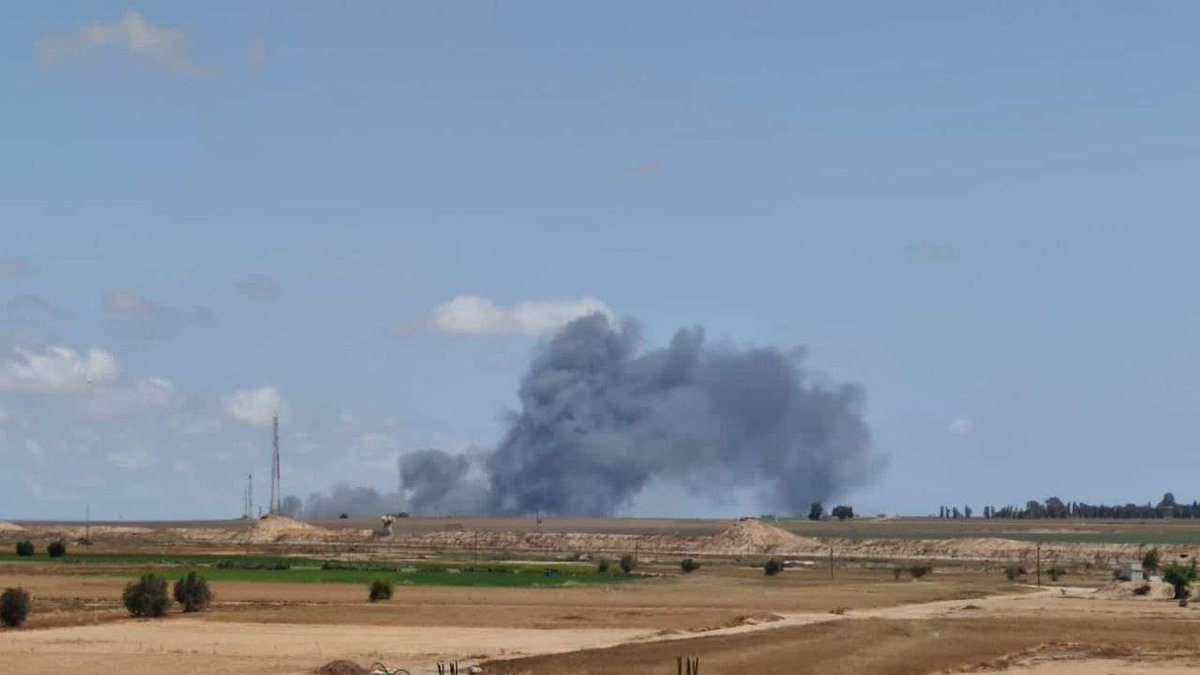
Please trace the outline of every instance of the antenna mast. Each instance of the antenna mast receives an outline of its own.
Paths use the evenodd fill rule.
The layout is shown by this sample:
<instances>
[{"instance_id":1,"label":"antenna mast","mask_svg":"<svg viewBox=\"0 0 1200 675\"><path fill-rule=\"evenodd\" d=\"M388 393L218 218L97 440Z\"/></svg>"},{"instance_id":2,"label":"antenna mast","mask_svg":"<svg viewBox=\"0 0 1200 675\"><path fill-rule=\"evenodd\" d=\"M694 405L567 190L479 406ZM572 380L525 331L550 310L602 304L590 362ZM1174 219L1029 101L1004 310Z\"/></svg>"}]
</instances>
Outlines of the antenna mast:
<instances>
[{"instance_id":1,"label":"antenna mast","mask_svg":"<svg viewBox=\"0 0 1200 675\"><path fill-rule=\"evenodd\" d=\"M252 474L249 474L246 488L244 494L244 507L243 516L245 519L249 519L253 518L253 507Z\"/></svg>"},{"instance_id":2,"label":"antenna mast","mask_svg":"<svg viewBox=\"0 0 1200 675\"><path fill-rule=\"evenodd\" d=\"M280 462L279 425L279 419L277 414L273 418L273 455L272 468L271 491L269 513L275 515L280 515L281 511L281 485Z\"/></svg>"}]
</instances>

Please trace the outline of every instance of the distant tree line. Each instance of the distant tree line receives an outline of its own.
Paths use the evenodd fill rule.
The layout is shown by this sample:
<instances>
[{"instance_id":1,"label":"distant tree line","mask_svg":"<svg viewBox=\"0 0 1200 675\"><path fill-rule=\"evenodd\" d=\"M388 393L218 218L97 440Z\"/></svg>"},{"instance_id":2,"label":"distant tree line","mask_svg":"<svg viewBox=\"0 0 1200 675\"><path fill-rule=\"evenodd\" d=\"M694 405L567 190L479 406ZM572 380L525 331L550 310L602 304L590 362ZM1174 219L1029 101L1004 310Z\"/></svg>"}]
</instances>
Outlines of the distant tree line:
<instances>
[{"instance_id":1,"label":"distant tree line","mask_svg":"<svg viewBox=\"0 0 1200 675\"><path fill-rule=\"evenodd\" d=\"M1066 502L1057 497L1050 497L1042 501L1030 500L1024 506L984 507L982 517L989 519L1127 519L1200 518L1200 500L1189 503L1179 503L1169 491L1157 504L1150 502L1143 504L1128 503L1123 505L1094 505L1076 501ZM969 506L962 507L940 506L939 517L948 519L971 518L974 512Z\"/></svg>"}]
</instances>

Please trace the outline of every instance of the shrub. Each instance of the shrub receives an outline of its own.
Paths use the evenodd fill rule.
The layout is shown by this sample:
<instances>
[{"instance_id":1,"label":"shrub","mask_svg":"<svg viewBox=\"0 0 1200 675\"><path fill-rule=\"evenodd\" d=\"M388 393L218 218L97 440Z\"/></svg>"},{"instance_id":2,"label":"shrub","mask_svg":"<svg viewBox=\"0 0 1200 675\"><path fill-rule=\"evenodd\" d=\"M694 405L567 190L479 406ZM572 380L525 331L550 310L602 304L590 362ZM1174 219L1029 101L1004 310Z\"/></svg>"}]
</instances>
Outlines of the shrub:
<instances>
[{"instance_id":1,"label":"shrub","mask_svg":"<svg viewBox=\"0 0 1200 675\"><path fill-rule=\"evenodd\" d=\"M9 627L18 627L24 624L29 612L30 598L28 592L21 588L7 588L0 596L0 624Z\"/></svg>"},{"instance_id":2,"label":"shrub","mask_svg":"<svg viewBox=\"0 0 1200 675\"><path fill-rule=\"evenodd\" d=\"M1061 577L1066 575L1067 571L1063 567L1056 566L1049 568L1048 573L1052 581L1057 582Z\"/></svg>"},{"instance_id":3,"label":"shrub","mask_svg":"<svg viewBox=\"0 0 1200 675\"><path fill-rule=\"evenodd\" d=\"M779 560L775 558L771 558L763 565L764 573L768 576L774 576L779 574L783 569L783 563Z\"/></svg>"},{"instance_id":4,"label":"shrub","mask_svg":"<svg viewBox=\"0 0 1200 675\"><path fill-rule=\"evenodd\" d=\"M178 603L183 606L183 612L193 612L200 611L206 608L214 597L204 577L194 572L189 572L186 577L175 582L173 589L173 596Z\"/></svg>"},{"instance_id":5,"label":"shrub","mask_svg":"<svg viewBox=\"0 0 1200 675\"><path fill-rule=\"evenodd\" d=\"M893 570L894 580L898 582L900 580L903 573L905 571L904 568L899 567L895 567Z\"/></svg>"},{"instance_id":6,"label":"shrub","mask_svg":"<svg viewBox=\"0 0 1200 675\"><path fill-rule=\"evenodd\" d=\"M66 552L66 546L64 542L60 540L52 542L47 546L47 553L52 558L59 558L65 556Z\"/></svg>"},{"instance_id":7,"label":"shrub","mask_svg":"<svg viewBox=\"0 0 1200 675\"><path fill-rule=\"evenodd\" d=\"M377 578L371 582L369 590L369 597L370 601L374 602L382 600L390 600L393 596L393 585L388 579Z\"/></svg>"},{"instance_id":8,"label":"shrub","mask_svg":"<svg viewBox=\"0 0 1200 675\"><path fill-rule=\"evenodd\" d=\"M1152 574L1158 570L1160 562L1160 555L1157 548L1152 548L1143 556L1142 563L1143 572L1147 575Z\"/></svg>"},{"instance_id":9,"label":"shrub","mask_svg":"<svg viewBox=\"0 0 1200 675\"><path fill-rule=\"evenodd\" d=\"M161 617L166 614L170 604L170 599L167 580L153 573L144 574L137 582L131 582L125 587L122 598L123 605L133 616L142 617Z\"/></svg>"},{"instance_id":10,"label":"shrub","mask_svg":"<svg viewBox=\"0 0 1200 675\"><path fill-rule=\"evenodd\" d=\"M625 574L629 574L636 566L636 559L630 554L626 554L621 557L619 563L620 568Z\"/></svg>"},{"instance_id":11,"label":"shrub","mask_svg":"<svg viewBox=\"0 0 1200 675\"><path fill-rule=\"evenodd\" d=\"M1003 570L1008 581L1017 581L1021 575L1025 573L1024 569L1019 566L1014 565L1010 565Z\"/></svg>"},{"instance_id":12,"label":"shrub","mask_svg":"<svg viewBox=\"0 0 1200 675\"><path fill-rule=\"evenodd\" d=\"M25 540L16 543L16 554L21 557L30 557L34 555L35 551L35 546L30 540Z\"/></svg>"},{"instance_id":13,"label":"shrub","mask_svg":"<svg viewBox=\"0 0 1200 675\"><path fill-rule=\"evenodd\" d=\"M932 571L932 566L925 564L912 565L908 570L913 579L919 579L927 575Z\"/></svg>"},{"instance_id":14,"label":"shrub","mask_svg":"<svg viewBox=\"0 0 1200 675\"><path fill-rule=\"evenodd\" d=\"M598 561L596 569L599 574L607 574L609 571L610 563L607 559L603 559Z\"/></svg>"},{"instance_id":15,"label":"shrub","mask_svg":"<svg viewBox=\"0 0 1200 675\"><path fill-rule=\"evenodd\" d=\"M1162 580L1174 586L1174 599L1179 600L1187 598L1191 585L1197 578L1198 573L1196 560L1192 559L1189 565L1174 562L1162 568Z\"/></svg>"},{"instance_id":16,"label":"shrub","mask_svg":"<svg viewBox=\"0 0 1200 675\"><path fill-rule=\"evenodd\" d=\"M683 573L690 573L695 571L701 567L701 564L692 558L689 557L682 560L680 566Z\"/></svg>"}]
</instances>

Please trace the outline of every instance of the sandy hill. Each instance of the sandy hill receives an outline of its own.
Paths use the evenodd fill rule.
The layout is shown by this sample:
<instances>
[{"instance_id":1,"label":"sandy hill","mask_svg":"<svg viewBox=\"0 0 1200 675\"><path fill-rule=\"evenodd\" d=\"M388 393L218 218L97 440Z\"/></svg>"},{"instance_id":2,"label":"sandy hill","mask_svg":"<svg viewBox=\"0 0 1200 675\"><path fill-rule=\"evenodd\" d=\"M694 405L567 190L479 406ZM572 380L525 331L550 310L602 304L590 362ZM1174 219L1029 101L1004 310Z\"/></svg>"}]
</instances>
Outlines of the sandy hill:
<instances>
[{"instance_id":1,"label":"sandy hill","mask_svg":"<svg viewBox=\"0 0 1200 675\"><path fill-rule=\"evenodd\" d=\"M11 522L4 521L0 521L0 534L24 532L26 529Z\"/></svg>"},{"instance_id":2,"label":"sandy hill","mask_svg":"<svg viewBox=\"0 0 1200 675\"><path fill-rule=\"evenodd\" d=\"M715 553L721 552L755 554L762 554L780 552L796 552L815 549L822 545L817 540L799 536L777 527L765 523L757 519L748 519L739 521L712 538L706 549Z\"/></svg>"},{"instance_id":3,"label":"sandy hill","mask_svg":"<svg viewBox=\"0 0 1200 675\"><path fill-rule=\"evenodd\" d=\"M323 540L334 534L329 530L296 520L280 516L268 515L256 521L244 531L250 542L268 543L290 541L306 541Z\"/></svg>"}]
</instances>

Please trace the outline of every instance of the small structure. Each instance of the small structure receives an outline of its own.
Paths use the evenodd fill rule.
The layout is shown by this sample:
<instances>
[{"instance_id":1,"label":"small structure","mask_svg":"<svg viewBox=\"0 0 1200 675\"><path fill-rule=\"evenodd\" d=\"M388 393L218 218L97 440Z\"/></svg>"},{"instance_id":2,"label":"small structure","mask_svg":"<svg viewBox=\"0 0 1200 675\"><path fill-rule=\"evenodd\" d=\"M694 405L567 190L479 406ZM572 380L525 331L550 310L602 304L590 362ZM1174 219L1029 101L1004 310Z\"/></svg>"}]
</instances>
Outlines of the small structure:
<instances>
[{"instance_id":1,"label":"small structure","mask_svg":"<svg viewBox=\"0 0 1200 675\"><path fill-rule=\"evenodd\" d=\"M1144 575L1143 568L1141 562L1120 562L1117 574L1119 580L1125 581L1144 580Z\"/></svg>"}]
</instances>

